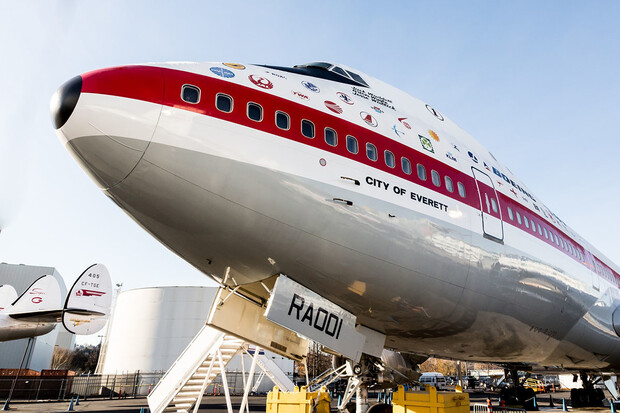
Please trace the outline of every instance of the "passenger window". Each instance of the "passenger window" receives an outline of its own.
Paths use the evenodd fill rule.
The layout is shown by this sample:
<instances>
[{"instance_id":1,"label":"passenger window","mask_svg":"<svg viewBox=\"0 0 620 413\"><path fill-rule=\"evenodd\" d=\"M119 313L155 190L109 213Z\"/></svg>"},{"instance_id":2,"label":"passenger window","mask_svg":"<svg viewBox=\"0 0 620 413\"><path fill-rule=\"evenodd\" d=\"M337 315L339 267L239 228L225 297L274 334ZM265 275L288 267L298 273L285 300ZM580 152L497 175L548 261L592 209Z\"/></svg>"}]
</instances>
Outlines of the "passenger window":
<instances>
[{"instance_id":1,"label":"passenger window","mask_svg":"<svg viewBox=\"0 0 620 413\"><path fill-rule=\"evenodd\" d=\"M466 198L466 193L464 185L460 182L457 182L457 187L459 195L463 198Z\"/></svg>"},{"instance_id":2,"label":"passenger window","mask_svg":"<svg viewBox=\"0 0 620 413\"><path fill-rule=\"evenodd\" d=\"M315 137L315 129L314 124L310 121L304 119L301 123L301 127L302 135L306 137L311 139Z\"/></svg>"},{"instance_id":3,"label":"passenger window","mask_svg":"<svg viewBox=\"0 0 620 413\"><path fill-rule=\"evenodd\" d=\"M548 231L547 231L546 227L543 227L543 229L544 235L546 239L549 239Z\"/></svg>"},{"instance_id":4,"label":"passenger window","mask_svg":"<svg viewBox=\"0 0 620 413\"><path fill-rule=\"evenodd\" d=\"M221 111L227 113L228 113L232 112L233 104L233 98L228 95L220 93L219 92L216 96L216 108Z\"/></svg>"},{"instance_id":5,"label":"passenger window","mask_svg":"<svg viewBox=\"0 0 620 413\"><path fill-rule=\"evenodd\" d=\"M453 182L451 178L447 176L444 177L444 178L446 189L451 193L454 191Z\"/></svg>"},{"instance_id":6,"label":"passenger window","mask_svg":"<svg viewBox=\"0 0 620 413\"><path fill-rule=\"evenodd\" d=\"M378 157L377 151L376 147L372 144L371 143L367 143L366 146L366 152L368 159L373 160L371 161L376 161Z\"/></svg>"},{"instance_id":7,"label":"passenger window","mask_svg":"<svg viewBox=\"0 0 620 413\"><path fill-rule=\"evenodd\" d=\"M509 207L507 207L509 218L510 220L514 220L514 217L512 209Z\"/></svg>"},{"instance_id":8,"label":"passenger window","mask_svg":"<svg viewBox=\"0 0 620 413\"><path fill-rule=\"evenodd\" d=\"M191 104L195 104L199 103L200 99L200 89L195 86L186 84L182 86L182 90L181 94L182 100L186 102Z\"/></svg>"},{"instance_id":9,"label":"passenger window","mask_svg":"<svg viewBox=\"0 0 620 413\"><path fill-rule=\"evenodd\" d=\"M498 206L495 198L492 197L491 200L491 206L494 213L498 213Z\"/></svg>"},{"instance_id":10,"label":"passenger window","mask_svg":"<svg viewBox=\"0 0 620 413\"><path fill-rule=\"evenodd\" d=\"M289 115L281 111L276 111L276 126L281 129L286 130L290 129L290 120Z\"/></svg>"},{"instance_id":11,"label":"passenger window","mask_svg":"<svg viewBox=\"0 0 620 413\"><path fill-rule=\"evenodd\" d=\"M337 135L336 131L330 128L325 128L324 133L324 138L326 143L331 146L337 146Z\"/></svg>"},{"instance_id":12,"label":"passenger window","mask_svg":"<svg viewBox=\"0 0 620 413\"><path fill-rule=\"evenodd\" d=\"M559 247L560 245L559 240L556 234L554 232L554 236L555 242Z\"/></svg>"},{"instance_id":13,"label":"passenger window","mask_svg":"<svg viewBox=\"0 0 620 413\"><path fill-rule=\"evenodd\" d=\"M402 169L405 174L409 175L412 173L411 164L409 160L407 158L403 157L401 159L401 165Z\"/></svg>"},{"instance_id":14,"label":"passenger window","mask_svg":"<svg viewBox=\"0 0 620 413\"><path fill-rule=\"evenodd\" d=\"M263 115L262 107L258 104L251 102L249 102L247 106L247 115L250 119L258 122L262 121Z\"/></svg>"},{"instance_id":15,"label":"passenger window","mask_svg":"<svg viewBox=\"0 0 620 413\"><path fill-rule=\"evenodd\" d=\"M540 223L537 224L538 228L538 231L541 236L543 235L542 228L540 224Z\"/></svg>"},{"instance_id":16,"label":"passenger window","mask_svg":"<svg viewBox=\"0 0 620 413\"><path fill-rule=\"evenodd\" d=\"M438 172L434 170L431 171L431 176L433 184L438 187L442 186L441 185L441 181L440 176Z\"/></svg>"},{"instance_id":17,"label":"passenger window","mask_svg":"<svg viewBox=\"0 0 620 413\"><path fill-rule=\"evenodd\" d=\"M350 135L349 134L346 138L346 141L347 149L350 153L357 154L359 151L358 142L356 138Z\"/></svg>"},{"instance_id":18,"label":"passenger window","mask_svg":"<svg viewBox=\"0 0 620 413\"><path fill-rule=\"evenodd\" d=\"M534 233L536 232L536 225L533 219L531 219L531 228Z\"/></svg>"},{"instance_id":19,"label":"passenger window","mask_svg":"<svg viewBox=\"0 0 620 413\"><path fill-rule=\"evenodd\" d=\"M392 152L391 152L387 150L385 151L384 152L384 156L385 162L388 167L393 168L395 167L395 158Z\"/></svg>"},{"instance_id":20,"label":"passenger window","mask_svg":"<svg viewBox=\"0 0 620 413\"><path fill-rule=\"evenodd\" d=\"M521 215L519 211L517 211L516 214L518 223L521 224L522 224L522 222Z\"/></svg>"},{"instance_id":21,"label":"passenger window","mask_svg":"<svg viewBox=\"0 0 620 413\"><path fill-rule=\"evenodd\" d=\"M420 164L417 164L417 170L418 178L423 181L426 181L427 179L426 171L424 166Z\"/></svg>"}]
</instances>

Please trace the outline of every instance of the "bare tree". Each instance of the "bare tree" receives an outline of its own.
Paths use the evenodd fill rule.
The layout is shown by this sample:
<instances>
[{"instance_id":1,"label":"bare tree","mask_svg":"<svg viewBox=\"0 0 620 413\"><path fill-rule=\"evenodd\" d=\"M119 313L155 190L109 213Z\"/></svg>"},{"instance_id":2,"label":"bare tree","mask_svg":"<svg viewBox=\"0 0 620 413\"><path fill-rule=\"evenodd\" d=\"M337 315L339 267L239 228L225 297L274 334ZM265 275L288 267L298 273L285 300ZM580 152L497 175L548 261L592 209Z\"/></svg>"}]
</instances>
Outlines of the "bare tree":
<instances>
[{"instance_id":1,"label":"bare tree","mask_svg":"<svg viewBox=\"0 0 620 413\"><path fill-rule=\"evenodd\" d=\"M55 370L62 369L68 369L70 365L72 357L71 353L68 349L57 346L55 346L53 353L50 367Z\"/></svg>"}]
</instances>

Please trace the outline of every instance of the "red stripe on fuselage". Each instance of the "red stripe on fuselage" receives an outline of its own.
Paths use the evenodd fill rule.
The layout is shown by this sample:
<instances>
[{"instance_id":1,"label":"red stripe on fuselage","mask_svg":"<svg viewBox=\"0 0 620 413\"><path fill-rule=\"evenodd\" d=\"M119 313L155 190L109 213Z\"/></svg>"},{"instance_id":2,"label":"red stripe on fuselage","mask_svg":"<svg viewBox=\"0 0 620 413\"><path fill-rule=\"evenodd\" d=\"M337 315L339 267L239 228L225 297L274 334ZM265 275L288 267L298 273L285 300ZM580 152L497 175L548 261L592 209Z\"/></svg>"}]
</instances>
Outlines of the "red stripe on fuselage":
<instances>
[{"instance_id":1,"label":"red stripe on fuselage","mask_svg":"<svg viewBox=\"0 0 620 413\"><path fill-rule=\"evenodd\" d=\"M141 100L189 111L227 121L291 140L345 157L424 187L477 209L481 209L475 178L434 158L371 130L341 118L274 95L264 90L258 90L228 81L186 71L148 66L127 66L89 72L83 76L82 92L105 94ZM516 215L511 222L507 209L510 205L514 214L519 213L552 230L587 256L584 249L563 231L533 211L503 193L496 190L504 223L520 229L554 247L592 270L593 263L583 261L549 239L517 222ZM184 84L192 84L202 90L199 104L190 104L181 100L181 89ZM234 98L233 111L229 113L219 111L215 106L216 93L224 93ZM257 122L247 118L246 107L248 102L254 102L263 106L263 121ZM431 170L436 170L442 178L447 175L453 179L454 193L447 190L443 181L440 187L433 186L431 178ZM290 130L282 130L275 125L275 111L285 111L290 117ZM306 119L314 123L316 136L312 140L301 135L301 119ZM323 131L327 126L338 132L338 146L330 146L323 140ZM346 135L353 135L359 141L359 153L353 154L346 149ZM365 143L372 143L378 149L378 161L372 161L366 156ZM396 157L396 168L389 168L383 160L384 150L390 150ZM405 174L400 167L400 159L403 155L411 161L412 175ZM427 180L423 181L418 178L415 167L419 162L427 169ZM611 271L616 280L617 285L620 281L620 275L595 257L599 264ZM457 182L462 182L466 190L466 199L458 195ZM165 82L165 86L163 97L159 85ZM487 172L491 179L495 179L493 172ZM499 212L489 214L499 218Z\"/></svg>"}]
</instances>

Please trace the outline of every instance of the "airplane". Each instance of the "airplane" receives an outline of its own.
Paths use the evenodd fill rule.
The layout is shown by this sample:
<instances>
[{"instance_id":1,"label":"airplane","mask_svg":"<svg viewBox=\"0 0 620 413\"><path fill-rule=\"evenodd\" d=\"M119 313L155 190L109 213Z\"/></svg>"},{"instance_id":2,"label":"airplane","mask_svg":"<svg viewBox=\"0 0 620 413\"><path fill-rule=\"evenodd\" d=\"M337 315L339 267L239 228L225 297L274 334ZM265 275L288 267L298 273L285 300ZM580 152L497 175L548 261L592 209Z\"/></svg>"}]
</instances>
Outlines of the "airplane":
<instances>
[{"instance_id":1,"label":"airplane","mask_svg":"<svg viewBox=\"0 0 620 413\"><path fill-rule=\"evenodd\" d=\"M106 323L110 311L111 297L111 280L106 267L101 264L94 264L86 269L76 280L66 297L63 306L58 281L51 275L44 275L36 280L18 297L14 288L9 285L0 285L0 342L39 336L50 332L61 322L65 329L73 334L84 335L93 334L100 330Z\"/></svg>"},{"instance_id":2,"label":"airplane","mask_svg":"<svg viewBox=\"0 0 620 413\"><path fill-rule=\"evenodd\" d=\"M333 340L325 347L366 367L356 370L371 373L381 354L357 345L373 341L401 355L411 368L428 357L497 363L514 369L534 366L580 373L587 392L593 388L587 374L620 373L620 268L568 226L487 149L436 108L369 75L340 64L318 62L290 67L212 62L132 65L95 70L72 78L53 95L50 108L56 132L64 146L109 198L160 242L215 281L265 306L269 319L319 342Z\"/></svg>"}]
</instances>

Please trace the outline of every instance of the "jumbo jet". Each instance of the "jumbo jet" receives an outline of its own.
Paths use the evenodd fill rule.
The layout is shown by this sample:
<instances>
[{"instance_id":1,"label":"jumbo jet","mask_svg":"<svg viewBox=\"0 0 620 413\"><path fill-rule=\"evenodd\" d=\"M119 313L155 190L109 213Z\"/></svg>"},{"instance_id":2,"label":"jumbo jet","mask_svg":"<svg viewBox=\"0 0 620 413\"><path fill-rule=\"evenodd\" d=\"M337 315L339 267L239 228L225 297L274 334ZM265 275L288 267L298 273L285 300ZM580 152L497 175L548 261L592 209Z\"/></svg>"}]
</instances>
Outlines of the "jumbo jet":
<instances>
[{"instance_id":1,"label":"jumbo jet","mask_svg":"<svg viewBox=\"0 0 620 413\"><path fill-rule=\"evenodd\" d=\"M51 110L57 134L66 148L109 198L159 241L202 272L248 298L267 304L279 285L294 285L277 322L286 326L285 317L342 343L344 335L338 316L323 310L330 304L348 313L366 343L375 332L383 346L415 361L431 356L461 360L492 362L508 366L537 366L592 374L620 372L620 268L570 228L488 150L436 108L366 74L340 64L317 62L291 67L229 63L171 63L125 66L92 71L69 80L52 97ZM361 358L344 348L335 352L360 361L378 357L363 349Z\"/></svg>"},{"instance_id":2,"label":"jumbo jet","mask_svg":"<svg viewBox=\"0 0 620 413\"><path fill-rule=\"evenodd\" d=\"M44 275L36 280L18 297L15 288L9 285L0 285L0 342L44 335L52 331L61 322L65 329L71 333L81 335L94 334L104 326L109 314L112 294L110 277L106 267L100 264L94 264L86 269L76 280L66 297L63 306L60 288L57 280L51 275Z\"/></svg>"}]
</instances>

